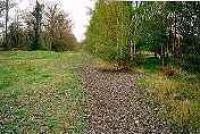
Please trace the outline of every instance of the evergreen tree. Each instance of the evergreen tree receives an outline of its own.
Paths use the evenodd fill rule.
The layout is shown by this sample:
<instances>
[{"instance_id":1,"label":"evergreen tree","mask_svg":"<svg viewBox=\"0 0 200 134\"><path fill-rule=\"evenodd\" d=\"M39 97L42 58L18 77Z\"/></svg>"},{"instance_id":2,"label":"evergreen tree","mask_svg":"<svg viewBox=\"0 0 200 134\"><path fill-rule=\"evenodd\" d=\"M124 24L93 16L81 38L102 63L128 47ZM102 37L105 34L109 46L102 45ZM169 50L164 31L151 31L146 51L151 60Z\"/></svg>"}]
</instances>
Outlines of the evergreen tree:
<instances>
[{"instance_id":1,"label":"evergreen tree","mask_svg":"<svg viewBox=\"0 0 200 134\"><path fill-rule=\"evenodd\" d=\"M43 9L43 5L36 0L36 5L34 10L32 14L34 17L34 41L32 45L32 50L37 50L41 48L41 34L42 30L41 32L42 28L41 29L42 25L42 20L43 16L42 13Z\"/></svg>"}]
</instances>

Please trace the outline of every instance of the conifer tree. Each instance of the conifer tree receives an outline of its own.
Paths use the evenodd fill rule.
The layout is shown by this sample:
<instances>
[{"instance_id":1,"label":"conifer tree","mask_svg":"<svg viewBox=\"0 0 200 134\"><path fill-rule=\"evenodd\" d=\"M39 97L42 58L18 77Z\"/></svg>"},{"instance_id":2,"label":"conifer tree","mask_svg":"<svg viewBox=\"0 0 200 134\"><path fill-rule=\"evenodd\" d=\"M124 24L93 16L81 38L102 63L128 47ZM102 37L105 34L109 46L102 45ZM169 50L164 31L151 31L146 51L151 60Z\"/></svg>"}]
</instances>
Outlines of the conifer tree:
<instances>
[{"instance_id":1,"label":"conifer tree","mask_svg":"<svg viewBox=\"0 0 200 134\"><path fill-rule=\"evenodd\" d=\"M41 29L42 25L42 17L43 17L42 13L43 9L43 5L37 0L36 1L36 5L34 10L32 14L34 17L34 40L32 46L32 50L38 50L41 46L41 33L42 27Z\"/></svg>"}]
</instances>

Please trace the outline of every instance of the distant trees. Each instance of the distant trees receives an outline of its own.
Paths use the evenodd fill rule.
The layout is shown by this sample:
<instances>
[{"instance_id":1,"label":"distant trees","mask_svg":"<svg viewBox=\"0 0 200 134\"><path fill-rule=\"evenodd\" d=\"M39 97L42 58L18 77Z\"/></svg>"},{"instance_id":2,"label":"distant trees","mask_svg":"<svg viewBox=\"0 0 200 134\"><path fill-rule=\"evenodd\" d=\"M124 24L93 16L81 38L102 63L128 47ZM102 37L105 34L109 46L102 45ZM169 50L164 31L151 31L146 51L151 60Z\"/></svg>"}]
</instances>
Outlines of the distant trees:
<instances>
[{"instance_id":1,"label":"distant trees","mask_svg":"<svg viewBox=\"0 0 200 134\"><path fill-rule=\"evenodd\" d=\"M10 49L11 46L10 45L8 42L8 29L9 17L9 13L10 9L14 7L16 4L16 3L10 0L3 0L1 1L0 2L0 17L3 18L4 22L2 23L1 24L1 28L3 28L3 30L2 30L4 34L4 38L5 38L2 43L4 44L2 44L5 48L6 49Z\"/></svg>"},{"instance_id":2,"label":"distant trees","mask_svg":"<svg viewBox=\"0 0 200 134\"><path fill-rule=\"evenodd\" d=\"M50 7L49 7L45 14L45 15L47 19L46 30L49 40L49 47L48 45L49 50L60 51L69 50L74 50L77 44L76 39L72 33L72 26L71 21L68 17L68 15L63 12L58 6L59 5L54 5Z\"/></svg>"},{"instance_id":3,"label":"distant trees","mask_svg":"<svg viewBox=\"0 0 200 134\"><path fill-rule=\"evenodd\" d=\"M43 11L43 4L40 3L36 0L36 5L33 12L32 13L32 14L34 18L34 22L33 20L34 29L33 27L34 31L34 40L32 45L31 46L32 50L37 50L41 48L41 39L42 27Z\"/></svg>"},{"instance_id":4,"label":"distant trees","mask_svg":"<svg viewBox=\"0 0 200 134\"><path fill-rule=\"evenodd\" d=\"M61 51L72 50L76 49L78 44L74 35L72 32L72 25L71 21L66 13L60 9L58 5L53 6L48 8L46 7L41 3L37 0L33 11L27 12L25 12L22 14L15 13L17 15L15 20L8 23L8 12L10 8L14 5L11 1L11 0L0 1L0 10L3 18L4 16L5 18L5 25L3 25L3 28L5 28L4 34L1 37L2 42L2 46L8 50L20 49L27 50L41 50L39 49L46 50Z\"/></svg>"},{"instance_id":5,"label":"distant trees","mask_svg":"<svg viewBox=\"0 0 200 134\"><path fill-rule=\"evenodd\" d=\"M9 17L8 19L9 15L8 17L9 9L9 0L6 0L5 7L6 14L5 17L5 40L6 48L9 49L10 49L10 45L9 47L8 43L9 45L8 40L8 21Z\"/></svg>"},{"instance_id":6,"label":"distant trees","mask_svg":"<svg viewBox=\"0 0 200 134\"><path fill-rule=\"evenodd\" d=\"M18 23L12 22L14 23L11 23L8 29L9 30L8 37L8 43L11 48L18 48L25 49L24 46L26 46L26 36L24 31L20 26L19 28Z\"/></svg>"}]
</instances>

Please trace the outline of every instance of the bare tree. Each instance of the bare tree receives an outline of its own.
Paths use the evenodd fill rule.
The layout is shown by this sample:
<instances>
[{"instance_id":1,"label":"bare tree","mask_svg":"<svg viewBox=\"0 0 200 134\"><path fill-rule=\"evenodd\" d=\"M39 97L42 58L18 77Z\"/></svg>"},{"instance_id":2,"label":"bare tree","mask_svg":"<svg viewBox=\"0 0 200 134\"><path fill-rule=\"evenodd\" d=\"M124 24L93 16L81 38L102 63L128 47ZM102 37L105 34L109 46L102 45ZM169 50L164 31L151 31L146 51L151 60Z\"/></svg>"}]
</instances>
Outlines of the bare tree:
<instances>
[{"instance_id":1,"label":"bare tree","mask_svg":"<svg viewBox=\"0 0 200 134\"><path fill-rule=\"evenodd\" d=\"M8 41L8 31L9 17L9 13L10 9L14 7L16 4L14 1L8 0L2 0L4 1L0 1L0 17L5 17L5 25L3 24L1 24L1 27L5 27L5 37L4 46L6 49L10 49L10 47Z\"/></svg>"},{"instance_id":2,"label":"bare tree","mask_svg":"<svg viewBox=\"0 0 200 134\"><path fill-rule=\"evenodd\" d=\"M49 6L45 13L46 20L45 29L48 34L49 46L48 45L49 50L63 51L64 50L73 49L76 44L76 40L73 34L72 33L72 29L71 21L68 16L58 5L59 4L55 4L50 6Z\"/></svg>"},{"instance_id":3,"label":"bare tree","mask_svg":"<svg viewBox=\"0 0 200 134\"><path fill-rule=\"evenodd\" d=\"M8 19L9 11L9 0L6 0L6 4L5 8L6 12L5 19L5 38L6 42L5 40L6 46L7 47L5 48L10 49L10 45L9 47L8 43L9 45L8 40L8 21L9 17Z\"/></svg>"}]
</instances>

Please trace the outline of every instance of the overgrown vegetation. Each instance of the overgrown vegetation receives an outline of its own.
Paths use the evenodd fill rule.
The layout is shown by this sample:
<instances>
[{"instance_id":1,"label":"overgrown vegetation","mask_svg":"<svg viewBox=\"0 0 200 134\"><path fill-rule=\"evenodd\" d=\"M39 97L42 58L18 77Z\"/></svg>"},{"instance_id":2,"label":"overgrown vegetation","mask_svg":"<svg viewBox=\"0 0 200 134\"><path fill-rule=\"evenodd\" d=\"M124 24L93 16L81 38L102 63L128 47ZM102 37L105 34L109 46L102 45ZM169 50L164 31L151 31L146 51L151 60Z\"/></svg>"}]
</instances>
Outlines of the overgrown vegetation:
<instances>
[{"instance_id":1,"label":"overgrown vegetation","mask_svg":"<svg viewBox=\"0 0 200 134\"><path fill-rule=\"evenodd\" d=\"M147 58L144 63L139 65L139 70L145 74L145 76L138 81L141 85L145 87L150 93L152 98L157 102L158 102L161 107L158 111L159 114L162 119L166 120L177 127L177 132L181 132L178 130L181 129L187 133L190 132L198 132L198 130L200 126L199 119L200 121L200 102L199 98L200 92L200 81L199 74L192 74L181 69L168 67L167 68L163 68L159 67L159 63L157 59ZM173 71L173 75L168 75L172 73Z\"/></svg>"},{"instance_id":2,"label":"overgrown vegetation","mask_svg":"<svg viewBox=\"0 0 200 134\"><path fill-rule=\"evenodd\" d=\"M180 66L185 69L188 69L194 71L199 71L199 44L198 40L199 36L199 27L198 23L199 19L199 2L133 2L111 1L99 0L96 5L96 8L93 12L92 19L86 35L87 35L86 44L85 48L91 53L97 57L101 58L107 61L113 62L117 62L119 66L121 62L129 63L132 61L137 60L138 56L137 54L144 51L154 52L155 56L160 58L160 62L162 66L168 65L169 61L173 61L176 65Z\"/></svg>"},{"instance_id":3,"label":"overgrown vegetation","mask_svg":"<svg viewBox=\"0 0 200 134\"><path fill-rule=\"evenodd\" d=\"M200 18L199 13L200 2L135 2L113 1L99 0L96 4L96 8L93 13L90 25L87 32L86 46L85 49L95 56L104 60L110 63L116 63L123 66L132 65L142 67L146 75L140 82L149 88L154 99L164 106L160 111L164 118L172 123L177 124L182 127L184 131L193 131L200 127L199 119L200 115L199 107L200 103L198 98L200 91L200 81L198 72L200 71L199 54L200 54L199 41L200 34L199 23ZM147 55L143 56L145 52Z\"/></svg>"},{"instance_id":4,"label":"overgrown vegetation","mask_svg":"<svg viewBox=\"0 0 200 134\"><path fill-rule=\"evenodd\" d=\"M83 103L85 99L85 95L82 89L81 81L77 75L76 70L82 65L85 56L82 55L82 53L66 53L44 52L40 51L32 52L22 52L1 52L0 57L0 123L1 121L0 129L0 133L55 133L59 132L66 133L81 133L86 125L83 119Z\"/></svg>"}]
</instances>

